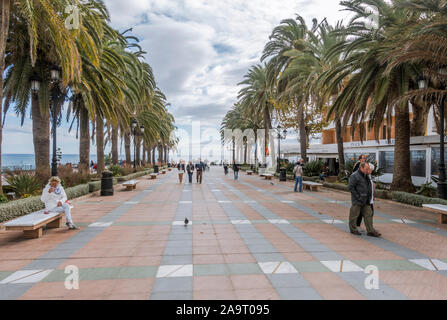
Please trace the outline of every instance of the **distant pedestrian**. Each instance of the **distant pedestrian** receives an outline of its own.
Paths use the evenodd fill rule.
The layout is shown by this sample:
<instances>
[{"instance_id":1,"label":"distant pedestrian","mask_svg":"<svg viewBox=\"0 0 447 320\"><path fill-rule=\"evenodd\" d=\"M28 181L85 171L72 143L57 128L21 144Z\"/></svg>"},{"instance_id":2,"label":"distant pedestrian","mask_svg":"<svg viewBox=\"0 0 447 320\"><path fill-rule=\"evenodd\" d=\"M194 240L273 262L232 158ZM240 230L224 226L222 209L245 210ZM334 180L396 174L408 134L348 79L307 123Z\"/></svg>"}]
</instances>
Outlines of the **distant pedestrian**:
<instances>
[{"instance_id":1,"label":"distant pedestrian","mask_svg":"<svg viewBox=\"0 0 447 320\"><path fill-rule=\"evenodd\" d=\"M78 230L79 228L73 224L71 213L72 205L67 201L67 196L61 183L60 178L56 177L51 177L47 185L44 189L42 193L41 200L45 205L45 209L44 213L49 214L50 212L55 213L65 213L67 227L71 230Z\"/></svg>"},{"instance_id":2,"label":"distant pedestrian","mask_svg":"<svg viewBox=\"0 0 447 320\"><path fill-rule=\"evenodd\" d=\"M223 166L224 168L224 172L227 177L229 169L229 168L227 163L226 162Z\"/></svg>"},{"instance_id":3,"label":"distant pedestrian","mask_svg":"<svg viewBox=\"0 0 447 320\"><path fill-rule=\"evenodd\" d=\"M180 161L178 165L177 166L179 179L179 183L182 184L183 182L183 176L185 172L185 163L184 165L183 161Z\"/></svg>"},{"instance_id":4,"label":"distant pedestrian","mask_svg":"<svg viewBox=\"0 0 447 320\"><path fill-rule=\"evenodd\" d=\"M234 180L238 180L239 173L240 169L238 164L235 163L233 166L234 176Z\"/></svg>"},{"instance_id":5,"label":"distant pedestrian","mask_svg":"<svg viewBox=\"0 0 447 320\"><path fill-rule=\"evenodd\" d=\"M368 236L375 237L380 237L381 235L373 228L373 213L371 207L371 202L373 199L373 189L371 180L369 176L370 168L368 163L364 162L359 165L359 170L352 174L349 180L349 189L351 193L352 205L350 212L349 224L350 232L355 235L362 235L357 229L356 223L359 215L363 215Z\"/></svg>"},{"instance_id":6,"label":"distant pedestrian","mask_svg":"<svg viewBox=\"0 0 447 320\"><path fill-rule=\"evenodd\" d=\"M355 165L353 169L353 172L351 173L354 173L359 170L361 162L362 163L366 163L368 157L365 155L361 155L360 157L359 155L358 161Z\"/></svg>"},{"instance_id":7,"label":"distant pedestrian","mask_svg":"<svg viewBox=\"0 0 447 320\"><path fill-rule=\"evenodd\" d=\"M296 165L293 172L295 176L295 185L294 192L298 192L298 184L299 186L299 192L302 193L303 191L303 168L301 165L301 164L303 160L300 160Z\"/></svg>"},{"instance_id":8,"label":"distant pedestrian","mask_svg":"<svg viewBox=\"0 0 447 320\"><path fill-rule=\"evenodd\" d=\"M189 183L192 184L192 180L194 171L194 166L192 162L189 162L189 163L186 168L187 174L188 172Z\"/></svg>"},{"instance_id":9,"label":"distant pedestrian","mask_svg":"<svg viewBox=\"0 0 447 320\"><path fill-rule=\"evenodd\" d=\"M375 184L372 177L372 176L373 171L374 173L375 167L373 164L369 163L369 178L371 181L372 191L372 195L371 204L370 202L372 212L372 216L374 216L374 209L375 191ZM363 215L359 215L358 219L357 220L357 226L358 228L361 227L361 223L363 218Z\"/></svg>"},{"instance_id":10,"label":"distant pedestrian","mask_svg":"<svg viewBox=\"0 0 447 320\"><path fill-rule=\"evenodd\" d=\"M199 160L195 167L196 167L196 179L198 184L202 184L203 174L204 166L203 168L203 163Z\"/></svg>"}]
</instances>

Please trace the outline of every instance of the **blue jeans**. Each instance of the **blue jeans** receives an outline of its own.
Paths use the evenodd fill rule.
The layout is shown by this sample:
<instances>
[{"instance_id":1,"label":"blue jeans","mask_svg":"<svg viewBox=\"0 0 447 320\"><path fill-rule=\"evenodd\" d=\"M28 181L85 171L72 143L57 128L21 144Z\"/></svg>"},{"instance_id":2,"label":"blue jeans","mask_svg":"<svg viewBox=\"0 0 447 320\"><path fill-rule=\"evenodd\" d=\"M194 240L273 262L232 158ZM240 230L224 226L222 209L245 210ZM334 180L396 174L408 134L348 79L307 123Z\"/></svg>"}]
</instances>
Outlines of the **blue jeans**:
<instances>
[{"instance_id":1,"label":"blue jeans","mask_svg":"<svg viewBox=\"0 0 447 320\"><path fill-rule=\"evenodd\" d=\"M234 174L234 179L237 180L238 180L238 176L239 172L235 171Z\"/></svg>"},{"instance_id":2,"label":"blue jeans","mask_svg":"<svg viewBox=\"0 0 447 320\"><path fill-rule=\"evenodd\" d=\"M299 183L299 191L301 194L303 185L303 180L301 176L297 176L299 177L296 177L296 179L294 191L297 192L298 186Z\"/></svg>"}]
</instances>

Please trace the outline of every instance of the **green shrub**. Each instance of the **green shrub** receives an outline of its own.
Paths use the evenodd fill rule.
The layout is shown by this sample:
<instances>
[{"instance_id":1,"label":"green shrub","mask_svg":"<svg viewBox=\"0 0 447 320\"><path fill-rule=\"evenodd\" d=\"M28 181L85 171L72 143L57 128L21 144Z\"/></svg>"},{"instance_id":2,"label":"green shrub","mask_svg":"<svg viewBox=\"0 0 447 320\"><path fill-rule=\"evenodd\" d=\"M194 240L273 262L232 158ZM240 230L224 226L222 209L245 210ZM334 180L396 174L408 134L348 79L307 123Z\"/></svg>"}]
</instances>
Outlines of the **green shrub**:
<instances>
[{"instance_id":1,"label":"green shrub","mask_svg":"<svg viewBox=\"0 0 447 320\"><path fill-rule=\"evenodd\" d=\"M10 188L15 192L18 197L33 196L38 194L42 190L42 186L40 180L33 174L20 173L22 174L7 177L7 180L10 185Z\"/></svg>"},{"instance_id":2,"label":"green shrub","mask_svg":"<svg viewBox=\"0 0 447 320\"><path fill-rule=\"evenodd\" d=\"M72 167L66 166L62 166L58 167L58 174L59 178L63 181L61 183L64 188L68 188L87 183L91 180L92 176L89 173L85 172L81 172L79 171L75 172Z\"/></svg>"},{"instance_id":3,"label":"green shrub","mask_svg":"<svg viewBox=\"0 0 447 320\"><path fill-rule=\"evenodd\" d=\"M307 163L304 168L304 175L309 177L318 176L318 178L321 174L323 169L323 165L324 165L323 161L314 161Z\"/></svg>"},{"instance_id":4,"label":"green shrub","mask_svg":"<svg viewBox=\"0 0 447 320\"><path fill-rule=\"evenodd\" d=\"M427 197L433 198L438 196L438 192L436 188L432 186L432 182L428 182L424 184L423 184L420 189L416 192L417 195L421 195Z\"/></svg>"},{"instance_id":5,"label":"green shrub","mask_svg":"<svg viewBox=\"0 0 447 320\"><path fill-rule=\"evenodd\" d=\"M320 183L318 182L320 182L320 177L318 176L308 177L310 176L303 176L303 181L316 182Z\"/></svg>"},{"instance_id":6,"label":"green shrub","mask_svg":"<svg viewBox=\"0 0 447 320\"><path fill-rule=\"evenodd\" d=\"M0 194L0 203L8 203L9 201L5 194L1 193L3 194Z\"/></svg>"},{"instance_id":7,"label":"green shrub","mask_svg":"<svg viewBox=\"0 0 447 320\"><path fill-rule=\"evenodd\" d=\"M124 174L124 168L118 165L112 165L109 167L109 171L112 172L113 176L116 177L123 176Z\"/></svg>"},{"instance_id":8,"label":"green shrub","mask_svg":"<svg viewBox=\"0 0 447 320\"><path fill-rule=\"evenodd\" d=\"M65 191L69 200L81 197L90 193L90 189L89 184L85 184L66 189Z\"/></svg>"},{"instance_id":9,"label":"green shrub","mask_svg":"<svg viewBox=\"0 0 447 320\"><path fill-rule=\"evenodd\" d=\"M436 198L431 198L420 195L413 194L402 192L392 192L392 200L403 203L408 204L419 207L422 207L423 204L440 204L447 205L447 200L440 199Z\"/></svg>"},{"instance_id":10,"label":"green shrub","mask_svg":"<svg viewBox=\"0 0 447 320\"><path fill-rule=\"evenodd\" d=\"M40 200L40 196L39 196L13 201L6 203L0 205L0 223L31 213L37 211L44 209L44 204Z\"/></svg>"},{"instance_id":11,"label":"green shrub","mask_svg":"<svg viewBox=\"0 0 447 320\"><path fill-rule=\"evenodd\" d=\"M101 181L96 181L94 182L90 182L88 183L89 187L89 192L92 193L100 190L101 188Z\"/></svg>"},{"instance_id":12,"label":"green shrub","mask_svg":"<svg viewBox=\"0 0 447 320\"><path fill-rule=\"evenodd\" d=\"M330 183L324 182L323 185L324 187L339 190L349 192L348 186L343 184L337 183Z\"/></svg>"}]
</instances>

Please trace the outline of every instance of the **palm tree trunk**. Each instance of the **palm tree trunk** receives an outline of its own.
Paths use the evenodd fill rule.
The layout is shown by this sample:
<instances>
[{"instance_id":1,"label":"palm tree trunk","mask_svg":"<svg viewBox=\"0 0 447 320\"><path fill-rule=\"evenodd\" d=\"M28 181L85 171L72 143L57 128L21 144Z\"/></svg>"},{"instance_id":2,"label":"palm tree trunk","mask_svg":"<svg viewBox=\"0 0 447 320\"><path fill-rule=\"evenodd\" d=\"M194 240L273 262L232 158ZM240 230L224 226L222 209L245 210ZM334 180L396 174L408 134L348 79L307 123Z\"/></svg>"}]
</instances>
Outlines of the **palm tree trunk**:
<instances>
[{"instance_id":1,"label":"palm tree trunk","mask_svg":"<svg viewBox=\"0 0 447 320\"><path fill-rule=\"evenodd\" d=\"M307 157L308 137L305 124L304 113L304 107L302 104L299 108L299 122L300 142L301 157L306 163L307 161Z\"/></svg>"},{"instance_id":2,"label":"palm tree trunk","mask_svg":"<svg viewBox=\"0 0 447 320\"><path fill-rule=\"evenodd\" d=\"M152 164L155 165L156 163L156 157L155 155L156 151L156 147L155 145L152 149Z\"/></svg>"},{"instance_id":3,"label":"palm tree trunk","mask_svg":"<svg viewBox=\"0 0 447 320\"><path fill-rule=\"evenodd\" d=\"M265 135L265 141L264 152L267 159L267 156L266 151L269 145L269 140L271 125L271 119L270 112L268 104L268 102L266 102L266 106L264 109L264 117ZM269 150L269 154L271 151L272 150Z\"/></svg>"},{"instance_id":4,"label":"palm tree trunk","mask_svg":"<svg viewBox=\"0 0 447 320\"><path fill-rule=\"evenodd\" d=\"M140 137L136 137L135 144L136 142L136 165L137 167L141 166L141 139Z\"/></svg>"},{"instance_id":5,"label":"palm tree trunk","mask_svg":"<svg viewBox=\"0 0 447 320\"><path fill-rule=\"evenodd\" d=\"M142 165L144 166L146 165L146 161L147 149L145 144L143 141L143 146L142 161Z\"/></svg>"},{"instance_id":6,"label":"palm tree trunk","mask_svg":"<svg viewBox=\"0 0 447 320\"><path fill-rule=\"evenodd\" d=\"M99 115L97 115L96 120L96 134L97 156L97 172L98 174L102 174L105 169L105 165L104 144L104 122L103 118Z\"/></svg>"},{"instance_id":7,"label":"palm tree trunk","mask_svg":"<svg viewBox=\"0 0 447 320\"><path fill-rule=\"evenodd\" d=\"M126 163L127 165L131 165L132 164L131 155L131 139L129 134L127 133L124 134L125 149Z\"/></svg>"},{"instance_id":8,"label":"palm tree trunk","mask_svg":"<svg viewBox=\"0 0 447 320\"><path fill-rule=\"evenodd\" d=\"M411 178L410 155L410 126L409 107L408 104L403 108L397 107L395 108L396 120L396 127L395 129L396 133L395 142L394 165L394 170L393 181L391 187L391 191L402 191L411 193L415 191Z\"/></svg>"},{"instance_id":9,"label":"palm tree trunk","mask_svg":"<svg viewBox=\"0 0 447 320\"><path fill-rule=\"evenodd\" d=\"M87 108L83 105L83 101L82 103L80 113L80 151L79 149L80 157L80 165L79 167L80 171L85 171L89 172L90 160L90 130L89 113Z\"/></svg>"},{"instance_id":10,"label":"palm tree trunk","mask_svg":"<svg viewBox=\"0 0 447 320\"><path fill-rule=\"evenodd\" d=\"M413 113L413 119L411 123L411 137L425 136L427 125L429 112L427 109L427 104L421 99L417 99L419 100L414 100L412 101Z\"/></svg>"},{"instance_id":11,"label":"palm tree trunk","mask_svg":"<svg viewBox=\"0 0 447 320\"><path fill-rule=\"evenodd\" d=\"M163 160L162 149L161 145L158 145L158 160L160 165L162 166L163 164Z\"/></svg>"},{"instance_id":12,"label":"palm tree trunk","mask_svg":"<svg viewBox=\"0 0 447 320\"><path fill-rule=\"evenodd\" d=\"M336 131L336 136L338 152L339 160L339 176L341 177L344 175L345 165L344 147L343 134L342 126L341 121L339 117L337 117L335 121Z\"/></svg>"},{"instance_id":13,"label":"palm tree trunk","mask_svg":"<svg viewBox=\"0 0 447 320\"><path fill-rule=\"evenodd\" d=\"M118 165L119 161L118 146L118 126L116 125L112 125L112 151L111 149L112 155L112 162L114 165Z\"/></svg>"},{"instance_id":14,"label":"palm tree trunk","mask_svg":"<svg viewBox=\"0 0 447 320\"><path fill-rule=\"evenodd\" d=\"M2 75L0 78L0 88L4 88L4 79L5 63L6 41L8 36L9 30L10 10L11 0L0 0L0 62L0 74ZM1 165L2 145L2 141L3 119L2 120L3 113L3 90L0 90L0 174L1 172ZM2 180L0 177L0 194L3 194L2 184Z\"/></svg>"},{"instance_id":15,"label":"palm tree trunk","mask_svg":"<svg viewBox=\"0 0 447 320\"><path fill-rule=\"evenodd\" d=\"M40 180L45 181L49 178L50 174L50 117L49 112L42 113L40 107L39 99L38 96L33 94L32 97L32 115L33 137L34 149L35 157L36 175Z\"/></svg>"}]
</instances>

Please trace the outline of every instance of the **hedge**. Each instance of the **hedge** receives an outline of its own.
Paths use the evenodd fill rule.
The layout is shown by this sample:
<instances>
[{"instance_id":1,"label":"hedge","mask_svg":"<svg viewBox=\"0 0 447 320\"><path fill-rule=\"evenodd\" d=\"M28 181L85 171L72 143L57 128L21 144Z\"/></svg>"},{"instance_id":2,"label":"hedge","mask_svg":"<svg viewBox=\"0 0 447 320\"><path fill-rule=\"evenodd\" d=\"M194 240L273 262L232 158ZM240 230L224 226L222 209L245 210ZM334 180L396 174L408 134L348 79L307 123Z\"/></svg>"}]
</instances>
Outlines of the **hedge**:
<instances>
[{"instance_id":1,"label":"hedge","mask_svg":"<svg viewBox=\"0 0 447 320\"><path fill-rule=\"evenodd\" d=\"M442 199L436 198L431 198L419 195L402 192L393 192L392 195L392 200L395 201L415 206L420 207L424 204L438 204L447 205L447 201Z\"/></svg>"},{"instance_id":2,"label":"hedge","mask_svg":"<svg viewBox=\"0 0 447 320\"><path fill-rule=\"evenodd\" d=\"M40 196L30 197L31 198L21 199L2 204L0 204L0 223L34 212L44 209L44 204L40 201ZM66 189L67 198L70 200L81 197L90 193L98 191L101 189L101 181L88 182L89 183ZM114 178L114 184L131 180L150 174L154 170L150 169L126 176L127 177Z\"/></svg>"}]
</instances>

